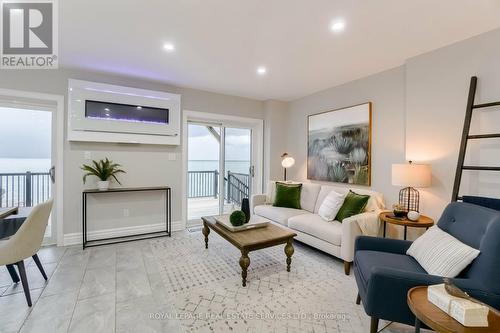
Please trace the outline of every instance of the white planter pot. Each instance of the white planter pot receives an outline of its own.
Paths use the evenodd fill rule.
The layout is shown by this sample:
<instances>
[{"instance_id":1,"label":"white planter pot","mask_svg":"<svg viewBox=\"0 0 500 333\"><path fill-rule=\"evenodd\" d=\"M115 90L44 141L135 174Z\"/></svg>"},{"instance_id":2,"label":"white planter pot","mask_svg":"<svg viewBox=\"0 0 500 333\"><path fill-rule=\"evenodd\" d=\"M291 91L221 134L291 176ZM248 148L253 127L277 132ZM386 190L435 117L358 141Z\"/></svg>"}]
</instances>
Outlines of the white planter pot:
<instances>
[{"instance_id":1,"label":"white planter pot","mask_svg":"<svg viewBox=\"0 0 500 333\"><path fill-rule=\"evenodd\" d=\"M105 191L109 189L109 183L111 182L107 181L98 181L97 184L98 190L103 191Z\"/></svg>"}]
</instances>

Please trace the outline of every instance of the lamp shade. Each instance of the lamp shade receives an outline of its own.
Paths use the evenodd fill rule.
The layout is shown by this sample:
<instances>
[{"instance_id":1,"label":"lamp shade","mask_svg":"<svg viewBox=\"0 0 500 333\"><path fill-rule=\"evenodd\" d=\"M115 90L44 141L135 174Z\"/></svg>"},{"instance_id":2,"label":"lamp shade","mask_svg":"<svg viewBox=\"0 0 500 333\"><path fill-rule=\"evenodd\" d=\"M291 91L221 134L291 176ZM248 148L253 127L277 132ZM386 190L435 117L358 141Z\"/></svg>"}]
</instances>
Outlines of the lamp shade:
<instances>
[{"instance_id":1,"label":"lamp shade","mask_svg":"<svg viewBox=\"0 0 500 333\"><path fill-rule=\"evenodd\" d=\"M419 188L431 186L431 170L430 165L420 164L412 164L411 162L404 164L392 164L392 185L396 186L411 187L415 187Z\"/></svg>"},{"instance_id":2,"label":"lamp shade","mask_svg":"<svg viewBox=\"0 0 500 333\"><path fill-rule=\"evenodd\" d=\"M281 164L283 168L287 168L292 167L295 163L295 159L286 153L285 153L281 156L282 158Z\"/></svg>"}]
</instances>

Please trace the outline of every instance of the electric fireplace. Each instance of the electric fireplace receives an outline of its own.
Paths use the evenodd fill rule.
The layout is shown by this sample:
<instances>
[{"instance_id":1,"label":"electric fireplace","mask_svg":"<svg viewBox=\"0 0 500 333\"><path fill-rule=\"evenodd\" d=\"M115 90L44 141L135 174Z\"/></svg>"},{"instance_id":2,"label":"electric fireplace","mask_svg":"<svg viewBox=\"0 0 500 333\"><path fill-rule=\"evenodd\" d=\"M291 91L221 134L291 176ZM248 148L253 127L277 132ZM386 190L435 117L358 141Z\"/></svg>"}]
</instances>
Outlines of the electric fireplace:
<instances>
[{"instance_id":1,"label":"electric fireplace","mask_svg":"<svg viewBox=\"0 0 500 333\"><path fill-rule=\"evenodd\" d=\"M138 105L132 105L115 103L86 100L85 103L85 118L92 119L96 119L112 121L137 122L156 124L168 124L169 113L169 109L142 106Z\"/></svg>"},{"instance_id":2,"label":"electric fireplace","mask_svg":"<svg viewBox=\"0 0 500 333\"><path fill-rule=\"evenodd\" d=\"M180 145L180 95L163 92L155 91L70 79L68 93L68 141L77 141L156 144Z\"/></svg>"}]
</instances>

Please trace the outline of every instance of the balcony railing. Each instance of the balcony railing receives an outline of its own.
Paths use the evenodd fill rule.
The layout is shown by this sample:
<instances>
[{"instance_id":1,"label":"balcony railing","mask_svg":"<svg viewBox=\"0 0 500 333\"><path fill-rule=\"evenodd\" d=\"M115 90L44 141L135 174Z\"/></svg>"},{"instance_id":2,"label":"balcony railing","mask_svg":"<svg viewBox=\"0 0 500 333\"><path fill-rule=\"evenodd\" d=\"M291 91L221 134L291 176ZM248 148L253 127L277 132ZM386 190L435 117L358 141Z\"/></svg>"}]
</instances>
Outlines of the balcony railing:
<instances>
[{"instance_id":1,"label":"balcony railing","mask_svg":"<svg viewBox=\"0 0 500 333\"><path fill-rule=\"evenodd\" d=\"M45 201L49 199L51 195L51 182L49 173L37 173L28 172L24 173L0 173L0 207L4 207L25 206L29 207ZM218 182L219 172L216 170L212 171L188 171L188 198L205 198L212 197L217 198L219 194L219 189ZM249 197L250 189L250 178L248 174L228 172L224 179L225 185L224 198L229 203L233 203L240 204L242 199Z\"/></svg>"},{"instance_id":2,"label":"balcony railing","mask_svg":"<svg viewBox=\"0 0 500 333\"><path fill-rule=\"evenodd\" d=\"M37 173L28 172L24 173L0 173L0 207L8 207L23 206L30 207L43 202L49 199L51 195L51 182L49 173Z\"/></svg>"},{"instance_id":3,"label":"balcony railing","mask_svg":"<svg viewBox=\"0 0 500 333\"><path fill-rule=\"evenodd\" d=\"M217 198L219 194L219 188L218 184L219 172L216 170L212 171L188 171L188 198L206 198L210 197ZM240 204L242 199L249 197L250 189L250 178L248 174L234 173L229 171L224 179L225 185L224 198L229 203L233 203Z\"/></svg>"},{"instance_id":4,"label":"balcony railing","mask_svg":"<svg viewBox=\"0 0 500 333\"><path fill-rule=\"evenodd\" d=\"M228 203L232 203L241 204L242 198L249 198L250 188L250 183L249 185L250 178L248 174L236 173L228 172L228 176L225 180L226 189L225 198Z\"/></svg>"},{"instance_id":5,"label":"balcony railing","mask_svg":"<svg viewBox=\"0 0 500 333\"><path fill-rule=\"evenodd\" d=\"M188 171L188 198L203 198L212 197L216 198L218 194L218 178L219 174L217 170L212 171Z\"/></svg>"}]
</instances>

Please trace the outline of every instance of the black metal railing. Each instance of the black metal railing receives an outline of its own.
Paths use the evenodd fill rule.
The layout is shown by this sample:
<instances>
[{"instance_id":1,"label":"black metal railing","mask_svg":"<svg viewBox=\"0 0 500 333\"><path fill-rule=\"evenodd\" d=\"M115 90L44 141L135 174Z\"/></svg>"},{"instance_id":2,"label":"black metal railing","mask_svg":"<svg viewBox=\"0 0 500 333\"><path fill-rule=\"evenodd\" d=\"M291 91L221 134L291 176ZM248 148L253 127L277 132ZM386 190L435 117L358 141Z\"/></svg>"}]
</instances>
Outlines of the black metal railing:
<instances>
[{"instance_id":1,"label":"black metal railing","mask_svg":"<svg viewBox=\"0 0 500 333\"><path fill-rule=\"evenodd\" d=\"M49 173L37 173L27 172L25 173L0 173L0 207L8 207L23 206L30 207L43 202L49 199L51 195L51 187L52 185Z\"/></svg>"},{"instance_id":2,"label":"black metal railing","mask_svg":"<svg viewBox=\"0 0 500 333\"><path fill-rule=\"evenodd\" d=\"M225 178L226 189L225 194L225 199L228 203L232 203L241 204L242 198L249 198L250 186L249 182L250 178L248 174L236 173L228 172L227 178Z\"/></svg>"},{"instance_id":3,"label":"black metal railing","mask_svg":"<svg viewBox=\"0 0 500 333\"><path fill-rule=\"evenodd\" d=\"M205 198L212 197L217 198L219 194L219 189L218 182L219 172L216 170L212 171L188 171L188 198ZM227 202L240 204L242 199L249 197L250 189L250 178L248 174L239 173L235 173L228 171L227 177L224 177L225 186L224 197Z\"/></svg>"},{"instance_id":4,"label":"black metal railing","mask_svg":"<svg viewBox=\"0 0 500 333\"><path fill-rule=\"evenodd\" d=\"M216 198L218 194L218 176L219 174L217 170L212 171L188 171L188 198L201 198L212 197Z\"/></svg>"}]
</instances>

